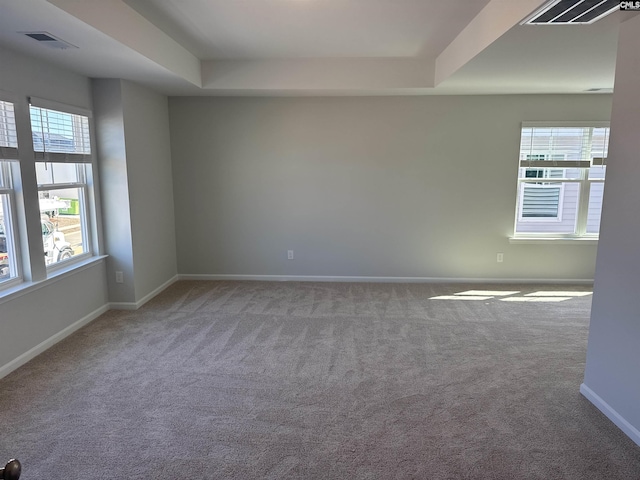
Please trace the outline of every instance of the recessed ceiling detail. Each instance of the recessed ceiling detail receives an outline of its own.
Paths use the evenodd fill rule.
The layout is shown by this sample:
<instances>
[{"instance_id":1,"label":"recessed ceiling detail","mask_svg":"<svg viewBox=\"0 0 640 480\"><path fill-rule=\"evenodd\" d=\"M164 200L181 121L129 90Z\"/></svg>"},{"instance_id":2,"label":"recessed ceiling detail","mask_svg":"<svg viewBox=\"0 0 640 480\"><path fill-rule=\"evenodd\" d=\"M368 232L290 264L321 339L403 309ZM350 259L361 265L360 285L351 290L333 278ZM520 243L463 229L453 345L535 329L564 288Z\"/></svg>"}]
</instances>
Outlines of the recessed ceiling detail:
<instances>
[{"instance_id":1,"label":"recessed ceiling detail","mask_svg":"<svg viewBox=\"0 0 640 480\"><path fill-rule=\"evenodd\" d=\"M466 0L446 3L441 0L388 0L303 2L275 0L0 0L0 58L15 52L38 58L90 78L121 78L139 83L167 95L273 96L414 95L584 93L588 89L613 87L619 25L635 14L618 10L592 25L581 28L533 28L519 23L539 12L551 0Z\"/></svg>"},{"instance_id":2,"label":"recessed ceiling detail","mask_svg":"<svg viewBox=\"0 0 640 480\"><path fill-rule=\"evenodd\" d=\"M590 24L619 9L620 0L552 0L522 23L536 25L567 25Z\"/></svg>"}]
</instances>

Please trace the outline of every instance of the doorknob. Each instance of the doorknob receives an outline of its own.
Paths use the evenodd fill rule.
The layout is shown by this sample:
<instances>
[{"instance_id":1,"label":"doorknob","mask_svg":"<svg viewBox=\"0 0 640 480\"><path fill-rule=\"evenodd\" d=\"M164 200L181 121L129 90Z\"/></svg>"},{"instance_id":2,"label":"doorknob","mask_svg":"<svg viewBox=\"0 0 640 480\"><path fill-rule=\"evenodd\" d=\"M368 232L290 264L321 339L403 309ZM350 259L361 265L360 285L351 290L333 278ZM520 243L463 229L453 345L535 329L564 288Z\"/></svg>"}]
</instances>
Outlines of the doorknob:
<instances>
[{"instance_id":1,"label":"doorknob","mask_svg":"<svg viewBox=\"0 0 640 480\"><path fill-rule=\"evenodd\" d=\"M10 459L7 463L4 468L0 468L0 480L18 480L20 476L21 472L21 465L19 461L15 459Z\"/></svg>"}]
</instances>

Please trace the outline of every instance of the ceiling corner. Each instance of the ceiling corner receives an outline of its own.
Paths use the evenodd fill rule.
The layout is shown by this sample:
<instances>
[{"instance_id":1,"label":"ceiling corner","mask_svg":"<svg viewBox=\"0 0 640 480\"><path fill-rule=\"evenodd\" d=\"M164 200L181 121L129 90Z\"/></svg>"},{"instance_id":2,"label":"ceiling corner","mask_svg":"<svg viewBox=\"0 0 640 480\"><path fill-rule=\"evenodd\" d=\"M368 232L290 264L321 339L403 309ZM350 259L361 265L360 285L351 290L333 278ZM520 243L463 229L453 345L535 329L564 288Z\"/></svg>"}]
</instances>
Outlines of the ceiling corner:
<instances>
[{"instance_id":1,"label":"ceiling corner","mask_svg":"<svg viewBox=\"0 0 640 480\"><path fill-rule=\"evenodd\" d=\"M202 87L201 64L200 60L165 33L121 0L46 0L51 4L62 10L115 40L198 87Z\"/></svg>"},{"instance_id":2,"label":"ceiling corner","mask_svg":"<svg viewBox=\"0 0 640 480\"><path fill-rule=\"evenodd\" d=\"M491 0L485 7L460 33L443 51L436 59L435 70L435 85L437 86L485 49L522 20L543 4L547 0Z\"/></svg>"}]
</instances>

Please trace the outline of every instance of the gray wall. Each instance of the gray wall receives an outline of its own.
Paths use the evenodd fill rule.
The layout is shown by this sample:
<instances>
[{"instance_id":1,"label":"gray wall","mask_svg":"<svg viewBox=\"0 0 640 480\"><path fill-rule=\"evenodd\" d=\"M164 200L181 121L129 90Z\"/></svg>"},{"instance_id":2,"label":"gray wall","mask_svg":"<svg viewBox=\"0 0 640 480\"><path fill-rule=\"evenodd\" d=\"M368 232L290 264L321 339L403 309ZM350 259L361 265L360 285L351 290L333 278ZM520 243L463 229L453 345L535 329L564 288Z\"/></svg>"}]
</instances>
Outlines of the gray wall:
<instances>
[{"instance_id":1,"label":"gray wall","mask_svg":"<svg viewBox=\"0 0 640 480\"><path fill-rule=\"evenodd\" d=\"M177 275L174 207L169 125L168 98L131 82L123 81L122 86L126 139L127 160L135 281L136 301L141 299Z\"/></svg>"},{"instance_id":2,"label":"gray wall","mask_svg":"<svg viewBox=\"0 0 640 480\"><path fill-rule=\"evenodd\" d=\"M122 100L122 82L118 80L93 80L94 122L96 126L97 152L100 160L99 167L102 184L102 208L104 231L103 235L105 251L109 256L107 260L106 278L111 302L135 302L134 274L129 192L124 123L124 108ZM124 283L115 283L115 271L122 271Z\"/></svg>"},{"instance_id":3,"label":"gray wall","mask_svg":"<svg viewBox=\"0 0 640 480\"><path fill-rule=\"evenodd\" d=\"M640 177L640 97L638 90L640 75L640 15L621 25L613 103L608 169L604 199L587 356L583 393L640 445L640 297L639 293L640 281Z\"/></svg>"},{"instance_id":4,"label":"gray wall","mask_svg":"<svg viewBox=\"0 0 640 480\"><path fill-rule=\"evenodd\" d=\"M2 367L78 321L90 316L107 305L107 292L103 261L90 266L53 279L43 280L45 275L44 264L33 268L33 287L22 295L0 298L0 372L7 373ZM34 168L28 157L32 154L28 132L28 95L91 109L91 91L88 79L0 48L0 65L11 67L0 69L0 90L9 93L16 104L18 125L21 154L27 161L22 162L22 182L18 182L18 202L20 205L21 188L33 194L36 190ZM40 213L36 194L32 201L24 203L24 208L18 208L20 217L28 216L32 237L31 248L33 256L42 255L41 232L39 222ZM27 232L23 229L19 232L21 236L20 242L25 245Z\"/></svg>"},{"instance_id":5,"label":"gray wall","mask_svg":"<svg viewBox=\"0 0 640 480\"><path fill-rule=\"evenodd\" d=\"M177 234L178 272L182 274L303 275L469 278L592 279L594 270L596 246L510 244L507 237L513 232L520 128L521 121L609 120L611 101L610 95L512 96L336 98L175 98L169 100ZM295 250L295 260L286 260L287 249ZM496 252L504 252L504 263L496 263Z\"/></svg>"},{"instance_id":6,"label":"gray wall","mask_svg":"<svg viewBox=\"0 0 640 480\"><path fill-rule=\"evenodd\" d=\"M166 97L131 82L115 79L93 80L93 90L102 183L104 232L106 251L109 255L107 274L111 302L129 307L174 278L177 272L172 178L169 136L168 102ZM123 271L124 282L120 284L115 282L115 271Z\"/></svg>"},{"instance_id":7,"label":"gray wall","mask_svg":"<svg viewBox=\"0 0 640 480\"><path fill-rule=\"evenodd\" d=\"M22 362L21 357L53 337L57 337L77 322L90 320L114 302L132 306L176 276L175 233L167 98L131 83L119 80L98 80L92 84L89 79L7 50L0 49L0 64L12 66L0 70L0 92L16 105L20 151L25 160L21 167L22 181L16 178L18 213L22 223L29 226L20 230L20 244L29 251L32 258L42 258L41 233L30 137L27 96L34 96L93 110L96 129L98 162L101 179L105 229L104 233L105 253L110 255L108 265L103 261L47 280L44 262L32 266L24 258L24 270L32 288L0 298L0 377ZM113 282L115 269L124 271L125 283L120 285Z\"/></svg>"}]
</instances>

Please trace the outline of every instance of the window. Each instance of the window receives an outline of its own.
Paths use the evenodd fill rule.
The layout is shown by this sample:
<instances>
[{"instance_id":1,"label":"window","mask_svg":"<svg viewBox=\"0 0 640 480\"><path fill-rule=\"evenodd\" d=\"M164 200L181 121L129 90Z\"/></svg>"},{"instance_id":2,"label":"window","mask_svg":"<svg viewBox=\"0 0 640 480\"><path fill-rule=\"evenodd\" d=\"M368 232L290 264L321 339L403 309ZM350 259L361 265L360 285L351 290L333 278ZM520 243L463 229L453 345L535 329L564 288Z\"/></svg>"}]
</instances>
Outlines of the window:
<instances>
[{"instance_id":1,"label":"window","mask_svg":"<svg viewBox=\"0 0 640 480\"><path fill-rule=\"evenodd\" d=\"M521 135L515 228L515 237L538 237L597 238L599 228L605 177L609 129L608 124L582 124L560 125L523 124Z\"/></svg>"},{"instance_id":2,"label":"window","mask_svg":"<svg viewBox=\"0 0 640 480\"><path fill-rule=\"evenodd\" d=\"M0 99L0 284L1 296L25 279L31 282L39 282L64 267L74 268L79 261L90 257L97 242L96 235L92 163L93 159L90 130L90 111L34 98L29 99L29 117L21 118L21 114L27 111L27 99L15 99L13 104L7 97ZM30 122L33 149L18 148L29 138L18 137L16 124L23 125L26 131ZM44 251L44 258L40 253L40 241Z\"/></svg>"},{"instance_id":3,"label":"window","mask_svg":"<svg viewBox=\"0 0 640 480\"><path fill-rule=\"evenodd\" d=\"M42 239L45 255L45 263L49 266L90 254L90 243L88 239L88 178L91 173L91 152L88 117L81 115L53 110L31 105L30 110L33 144L36 162L36 176L38 187L42 232Z\"/></svg>"},{"instance_id":4,"label":"window","mask_svg":"<svg viewBox=\"0 0 640 480\"><path fill-rule=\"evenodd\" d=\"M33 144L36 160L49 160L53 162L91 162L91 152L88 116L68 113L30 105L30 109Z\"/></svg>"},{"instance_id":5,"label":"window","mask_svg":"<svg viewBox=\"0 0 640 480\"><path fill-rule=\"evenodd\" d=\"M15 239L15 228L13 208L13 200L14 196L12 182L10 160L18 159L17 141L14 110L13 104L5 101L0 101L0 284L5 285L19 276L19 272Z\"/></svg>"}]
</instances>

